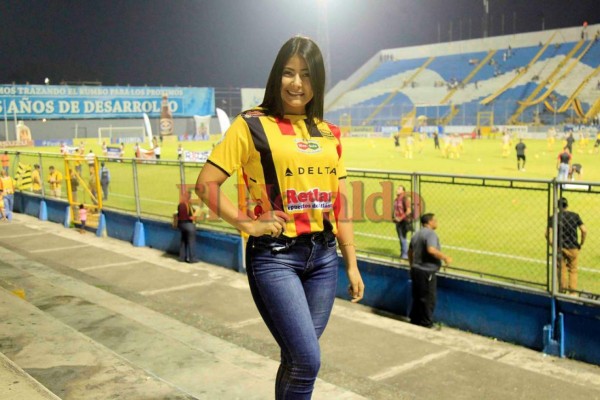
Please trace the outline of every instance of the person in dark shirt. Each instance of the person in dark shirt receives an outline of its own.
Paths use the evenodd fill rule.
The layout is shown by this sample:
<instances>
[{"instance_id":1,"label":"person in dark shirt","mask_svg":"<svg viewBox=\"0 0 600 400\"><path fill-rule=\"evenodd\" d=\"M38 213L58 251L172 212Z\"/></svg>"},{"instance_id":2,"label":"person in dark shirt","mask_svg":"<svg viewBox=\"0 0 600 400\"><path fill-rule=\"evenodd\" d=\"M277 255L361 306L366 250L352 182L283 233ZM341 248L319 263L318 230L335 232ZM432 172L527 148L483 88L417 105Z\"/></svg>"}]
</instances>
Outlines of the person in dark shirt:
<instances>
[{"instance_id":1,"label":"person in dark shirt","mask_svg":"<svg viewBox=\"0 0 600 400\"><path fill-rule=\"evenodd\" d=\"M178 208L178 227L181 233L179 260L183 262L193 263L197 262L195 252L196 231L194 211L191 202L191 192L183 192L181 195L181 199Z\"/></svg>"},{"instance_id":2,"label":"person in dark shirt","mask_svg":"<svg viewBox=\"0 0 600 400\"><path fill-rule=\"evenodd\" d=\"M428 213L421 216L420 220L422 228L412 236L408 252L409 263L411 267L410 273L412 282L412 298L413 302L411 311L409 316L412 324L423 326L429 328L434 328L433 317L433 313L435 308L436 300L437 283L436 274L439 270L443 261L448 266L452 261L451 257L441 252L441 247L438 236L435 232L438 226L438 222L433 213Z\"/></svg>"},{"instance_id":3,"label":"person in dark shirt","mask_svg":"<svg viewBox=\"0 0 600 400\"><path fill-rule=\"evenodd\" d=\"M557 237L558 242L556 247L558 252L559 276L559 288L561 292L572 294L576 294L578 276L577 272L578 258L580 250L586 240L587 230L578 213L568 211L568 200L565 198L560 198L558 202L559 211L557 225L558 228ZM546 232L546 238L552 246L553 235L552 231L554 215L548 219L548 226ZM581 240L579 243L577 229L581 231Z\"/></svg>"},{"instance_id":4,"label":"person in dark shirt","mask_svg":"<svg viewBox=\"0 0 600 400\"><path fill-rule=\"evenodd\" d=\"M526 149L526 145L523 143L522 139L519 139L519 142L515 147L517 158L517 166L519 171L525 171L526 156L525 153ZM521 164L521 160L522 162L522 167Z\"/></svg>"},{"instance_id":5,"label":"person in dark shirt","mask_svg":"<svg viewBox=\"0 0 600 400\"><path fill-rule=\"evenodd\" d=\"M567 138L566 141L566 147L568 147L570 153L574 152L573 151L572 147L574 142L575 142L575 139L572 132L571 132Z\"/></svg>"}]
</instances>

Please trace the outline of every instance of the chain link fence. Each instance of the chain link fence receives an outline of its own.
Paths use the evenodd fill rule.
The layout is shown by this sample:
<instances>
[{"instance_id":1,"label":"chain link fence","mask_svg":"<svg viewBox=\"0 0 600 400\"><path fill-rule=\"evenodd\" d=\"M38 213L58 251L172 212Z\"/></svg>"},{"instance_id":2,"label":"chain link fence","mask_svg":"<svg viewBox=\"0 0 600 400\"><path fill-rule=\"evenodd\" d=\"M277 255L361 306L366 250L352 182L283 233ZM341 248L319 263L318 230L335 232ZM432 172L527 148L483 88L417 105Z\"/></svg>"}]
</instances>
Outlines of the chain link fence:
<instances>
[{"instance_id":1,"label":"chain link fence","mask_svg":"<svg viewBox=\"0 0 600 400\"><path fill-rule=\"evenodd\" d=\"M407 262L400 259L400 243L392 217L393 203L398 185L402 185L412 200L414 216L413 229L419 230L418 216L426 212L435 213L439 222L438 233L444 251L452 256L454 263L445 271L450 274L559 293L557 266L561 260L560 242L552 246L546 238L547 228L556 226L557 236L563 230L561 217L551 218L559 211L558 198L568 198L569 210L578 213L587 232L585 243L579 252L577 274L577 287L570 291L582 298L597 300L600 296L600 236L594 232L600 224L600 184L583 182L569 183L550 180L536 180L376 171L348 169L348 211L353 217L357 249L361 256L388 262L391 266L408 267ZM98 157L110 171L111 180L103 207L161 220L169 221L176 210L182 185L192 191L202 164L170 161L121 159L117 160ZM39 165L43 190L39 193L33 193L32 186L22 185L20 190L40 196L49 197L48 169L51 164L65 176L63 156L54 154L15 152L10 174L18 180L19 164L28 166ZM231 226L218 218L196 199L197 207L201 208L203 216L198 224L207 229L236 232ZM240 185L235 176L224 184L222 189L232 201L238 201ZM61 194L63 201L67 198L66 185Z\"/></svg>"},{"instance_id":2,"label":"chain link fence","mask_svg":"<svg viewBox=\"0 0 600 400\"><path fill-rule=\"evenodd\" d=\"M349 170L350 199L353 203L355 236L359 253L367 257L390 261L394 264L408 267L408 262L400 259L400 241L390 215L396 188L402 184L411 199L416 214L435 213L439 223L438 232L444 253L452 255L453 261L446 273L559 293L558 274L553 266L560 262L560 244L553 246L545 237L554 212L559 212L558 199L565 196L569 202L569 210L578 213L588 233L584 245L579 252L577 273L578 281L572 293L581 297L597 300L600 296L600 237L594 234L595 227L600 225L600 184L581 182L566 184L552 180L536 180L430 174L419 174ZM562 219L557 218L557 232L564 230ZM417 214L412 229L419 229ZM579 241L581 241L581 229L577 228Z\"/></svg>"}]
</instances>

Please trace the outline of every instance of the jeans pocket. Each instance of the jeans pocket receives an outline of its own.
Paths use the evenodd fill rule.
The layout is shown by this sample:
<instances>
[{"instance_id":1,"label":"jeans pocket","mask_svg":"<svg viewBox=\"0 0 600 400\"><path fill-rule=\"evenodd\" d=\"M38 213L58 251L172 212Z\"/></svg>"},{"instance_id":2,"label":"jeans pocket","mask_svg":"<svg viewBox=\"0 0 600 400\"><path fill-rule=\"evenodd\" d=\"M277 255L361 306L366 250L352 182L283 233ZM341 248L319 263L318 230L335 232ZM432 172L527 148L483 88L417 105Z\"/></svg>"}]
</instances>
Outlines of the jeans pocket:
<instances>
[{"instance_id":1,"label":"jeans pocket","mask_svg":"<svg viewBox=\"0 0 600 400\"><path fill-rule=\"evenodd\" d=\"M335 236L330 237L332 238L327 238L326 243L327 248L335 248L337 243L336 244L336 240Z\"/></svg>"}]
</instances>

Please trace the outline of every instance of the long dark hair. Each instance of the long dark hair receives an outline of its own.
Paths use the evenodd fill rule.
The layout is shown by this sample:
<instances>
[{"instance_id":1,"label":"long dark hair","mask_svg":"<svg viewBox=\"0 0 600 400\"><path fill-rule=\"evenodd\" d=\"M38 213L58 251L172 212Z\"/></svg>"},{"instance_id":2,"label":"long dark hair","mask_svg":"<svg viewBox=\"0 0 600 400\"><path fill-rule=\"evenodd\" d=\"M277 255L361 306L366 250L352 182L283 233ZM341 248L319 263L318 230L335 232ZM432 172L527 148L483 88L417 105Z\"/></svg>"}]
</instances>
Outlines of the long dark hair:
<instances>
[{"instance_id":1,"label":"long dark hair","mask_svg":"<svg viewBox=\"0 0 600 400\"><path fill-rule=\"evenodd\" d=\"M273 65L266 85L264 98L260 106L266 109L268 113L281 118L284 114L284 107L281 95L281 81L284 68L289 59L295 55L298 55L304 59L308 67L313 94L313 98L306 106L306 114L309 122L313 123L315 118L323 121L324 107L325 75L325 69L322 54L317 44L312 40L306 37L296 36L288 40L281 48L278 53Z\"/></svg>"}]
</instances>

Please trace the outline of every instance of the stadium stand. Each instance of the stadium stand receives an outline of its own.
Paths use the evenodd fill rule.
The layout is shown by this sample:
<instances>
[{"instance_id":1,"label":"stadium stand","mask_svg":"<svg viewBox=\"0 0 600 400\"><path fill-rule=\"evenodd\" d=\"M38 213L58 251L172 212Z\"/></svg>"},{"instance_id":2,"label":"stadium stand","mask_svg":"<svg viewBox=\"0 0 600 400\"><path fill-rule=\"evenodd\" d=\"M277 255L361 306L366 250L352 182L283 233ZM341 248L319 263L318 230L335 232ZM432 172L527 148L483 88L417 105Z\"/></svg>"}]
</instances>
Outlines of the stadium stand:
<instances>
[{"instance_id":1,"label":"stadium stand","mask_svg":"<svg viewBox=\"0 0 600 400\"><path fill-rule=\"evenodd\" d=\"M395 49L383 49L347 80L340 82L328 94L326 100L326 118L338 123L341 116L350 117L353 126L367 126L374 127L399 124L409 113L427 117L429 125L447 124L460 125L476 125L478 112L493 112L495 125L521 124L540 125L553 125L565 123L589 123L599 109L600 85L596 82L600 74L600 24L589 27L584 37L580 27L488 38Z\"/></svg>"}]
</instances>

